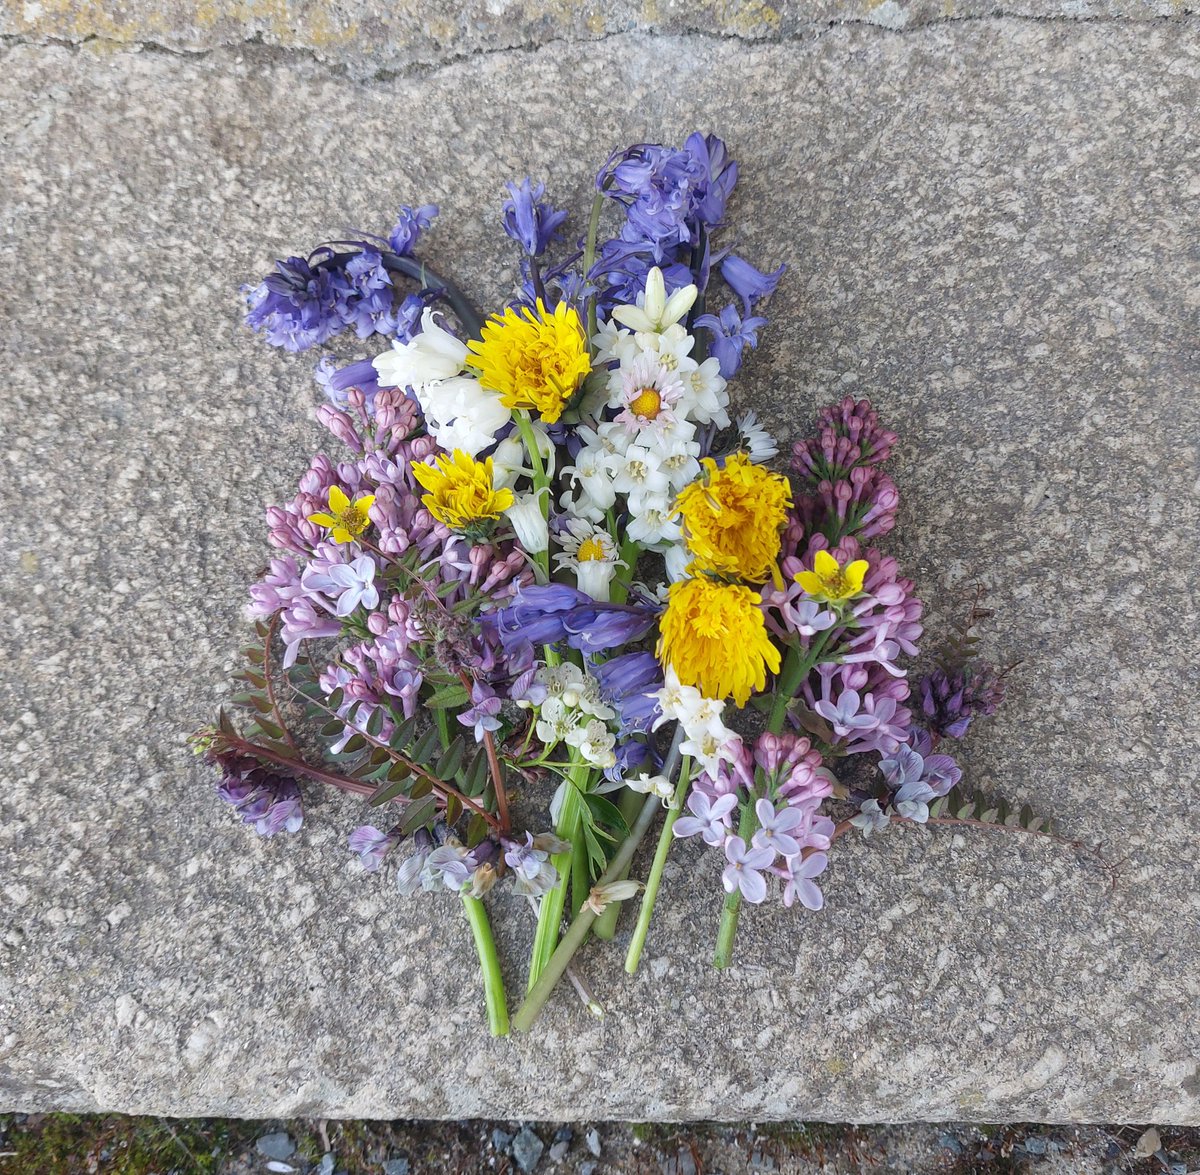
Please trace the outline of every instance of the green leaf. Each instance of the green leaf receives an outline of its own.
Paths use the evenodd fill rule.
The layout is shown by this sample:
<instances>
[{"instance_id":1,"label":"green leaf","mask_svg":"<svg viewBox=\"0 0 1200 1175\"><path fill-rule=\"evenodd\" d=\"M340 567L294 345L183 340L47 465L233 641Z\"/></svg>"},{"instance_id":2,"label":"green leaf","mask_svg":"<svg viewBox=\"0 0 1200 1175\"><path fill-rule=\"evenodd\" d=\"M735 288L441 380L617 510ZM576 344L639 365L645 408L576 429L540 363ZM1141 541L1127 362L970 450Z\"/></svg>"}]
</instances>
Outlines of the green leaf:
<instances>
[{"instance_id":1,"label":"green leaf","mask_svg":"<svg viewBox=\"0 0 1200 1175\"><path fill-rule=\"evenodd\" d=\"M399 750L406 748L414 733L417 725L417 718L415 716L405 720L396 727L389 741L392 747Z\"/></svg>"},{"instance_id":2,"label":"green leaf","mask_svg":"<svg viewBox=\"0 0 1200 1175\"><path fill-rule=\"evenodd\" d=\"M452 826L460 819L464 810L462 803L456 796L452 795L446 798L445 817L446 823Z\"/></svg>"},{"instance_id":3,"label":"green leaf","mask_svg":"<svg viewBox=\"0 0 1200 1175\"><path fill-rule=\"evenodd\" d=\"M440 739L437 731L433 729L427 729L418 739L411 749L409 756L413 761L423 766L429 764L434 753L440 747Z\"/></svg>"},{"instance_id":4,"label":"green leaf","mask_svg":"<svg viewBox=\"0 0 1200 1175\"><path fill-rule=\"evenodd\" d=\"M462 706L470 700L469 691L460 683L453 683L437 690L425 700L425 705L431 709L446 709Z\"/></svg>"},{"instance_id":5,"label":"green leaf","mask_svg":"<svg viewBox=\"0 0 1200 1175\"><path fill-rule=\"evenodd\" d=\"M264 649L258 646L248 646L243 651L246 658L254 664L261 665L265 662L265 653Z\"/></svg>"},{"instance_id":6,"label":"green leaf","mask_svg":"<svg viewBox=\"0 0 1200 1175\"><path fill-rule=\"evenodd\" d=\"M334 690L328 697L326 701L327 708L335 711L339 710L343 703L344 699L344 691L339 687Z\"/></svg>"},{"instance_id":7,"label":"green leaf","mask_svg":"<svg viewBox=\"0 0 1200 1175\"><path fill-rule=\"evenodd\" d=\"M605 869L607 862L607 856L595 833L593 827L585 822L582 827L590 874L594 878L598 877Z\"/></svg>"},{"instance_id":8,"label":"green leaf","mask_svg":"<svg viewBox=\"0 0 1200 1175\"><path fill-rule=\"evenodd\" d=\"M585 794L582 798L594 821L615 831L623 837L628 835L629 830L626 822L616 805L603 796L592 794Z\"/></svg>"},{"instance_id":9,"label":"green leaf","mask_svg":"<svg viewBox=\"0 0 1200 1175\"><path fill-rule=\"evenodd\" d=\"M409 795L415 799L424 797L432 793L433 789L433 784L431 780L423 776L415 777Z\"/></svg>"},{"instance_id":10,"label":"green leaf","mask_svg":"<svg viewBox=\"0 0 1200 1175\"><path fill-rule=\"evenodd\" d=\"M264 675L255 671L247 670L243 674L244 679L260 689L266 689L266 679Z\"/></svg>"},{"instance_id":11,"label":"green leaf","mask_svg":"<svg viewBox=\"0 0 1200 1175\"><path fill-rule=\"evenodd\" d=\"M256 694L250 696L250 704L261 714L272 714L274 709L269 700L261 695Z\"/></svg>"},{"instance_id":12,"label":"green leaf","mask_svg":"<svg viewBox=\"0 0 1200 1175\"><path fill-rule=\"evenodd\" d=\"M472 813L468 822L466 843L468 848L473 848L479 844L487 837L489 829L487 821L478 813Z\"/></svg>"},{"instance_id":13,"label":"green leaf","mask_svg":"<svg viewBox=\"0 0 1200 1175\"><path fill-rule=\"evenodd\" d=\"M259 729L270 738L280 740L284 739L285 735L284 731L280 726L264 717L260 716L256 719L256 724Z\"/></svg>"},{"instance_id":14,"label":"green leaf","mask_svg":"<svg viewBox=\"0 0 1200 1175\"><path fill-rule=\"evenodd\" d=\"M437 798L431 795L426 795L409 804L405 809L399 822L401 832L406 835L427 824L437 815Z\"/></svg>"},{"instance_id":15,"label":"green leaf","mask_svg":"<svg viewBox=\"0 0 1200 1175\"><path fill-rule=\"evenodd\" d=\"M433 770L439 778L449 781L453 780L462 765L466 749L464 740L460 737L454 739L446 751L438 760Z\"/></svg>"},{"instance_id":16,"label":"green leaf","mask_svg":"<svg viewBox=\"0 0 1200 1175\"><path fill-rule=\"evenodd\" d=\"M406 780L402 778L395 780L391 780L378 787L367 799L367 806L376 807L406 793Z\"/></svg>"},{"instance_id":17,"label":"green leaf","mask_svg":"<svg viewBox=\"0 0 1200 1175\"><path fill-rule=\"evenodd\" d=\"M373 711L368 720L366 727L367 734L374 738L378 737L382 729L384 722L384 706L377 706Z\"/></svg>"},{"instance_id":18,"label":"green leaf","mask_svg":"<svg viewBox=\"0 0 1200 1175\"><path fill-rule=\"evenodd\" d=\"M408 779L411 775L410 767L405 763L401 762L393 762L386 774L389 780L400 781Z\"/></svg>"},{"instance_id":19,"label":"green leaf","mask_svg":"<svg viewBox=\"0 0 1200 1175\"><path fill-rule=\"evenodd\" d=\"M320 732L321 736L327 738L333 738L339 736L344 730L344 724L341 720L335 719L327 722L321 727Z\"/></svg>"},{"instance_id":20,"label":"green leaf","mask_svg":"<svg viewBox=\"0 0 1200 1175\"><path fill-rule=\"evenodd\" d=\"M486 753L482 750L478 750L470 763L466 768L463 775L462 791L470 798L474 799L483 793L489 781L490 776Z\"/></svg>"}]
</instances>

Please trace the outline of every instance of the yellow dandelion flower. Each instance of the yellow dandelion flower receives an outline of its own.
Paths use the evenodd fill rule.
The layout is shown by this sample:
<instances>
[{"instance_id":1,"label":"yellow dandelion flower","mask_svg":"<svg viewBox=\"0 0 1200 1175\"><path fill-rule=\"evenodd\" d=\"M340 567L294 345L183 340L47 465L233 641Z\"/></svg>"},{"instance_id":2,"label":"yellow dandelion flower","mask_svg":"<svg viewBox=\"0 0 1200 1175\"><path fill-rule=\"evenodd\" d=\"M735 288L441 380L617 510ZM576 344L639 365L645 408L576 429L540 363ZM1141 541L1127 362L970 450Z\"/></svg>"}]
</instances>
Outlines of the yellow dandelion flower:
<instances>
[{"instance_id":1,"label":"yellow dandelion flower","mask_svg":"<svg viewBox=\"0 0 1200 1175\"><path fill-rule=\"evenodd\" d=\"M703 576L679 581L670 586L667 606L660 620L660 637L656 652L661 664L673 667L681 683L698 688L704 696L719 700L732 696L736 706L743 707L752 692L765 688L767 672L778 673L781 661L780 653L768 637L760 605L761 597L746 586L719 582Z\"/></svg>"},{"instance_id":2,"label":"yellow dandelion flower","mask_svg":"<svg viewBox=\"0 0 1200 1175\"><path fill-rule=\"evenodd\" d=\"M518 311L509 306L502 315L494 315L482 328L481 339L468 341L468 364L478 371L481 386L499 394L505 407L537 413L546 423L555 423L591 368L584 329L577 310L561 301L550 314L539 298L535 310L525 307Z\"/></svg>"},{"instance_id":3,"label":"yellow dandelion flower","mask_svg":"<svg viewBox=\"0 0 1200 1175\"><path fill-rule=\"evenodd\" d=\"M798 572L794 578L808 595L817 600L829 602L840 602L862 593L865 576L869 566L866 560L854 560L842 568L834 557L827 550L817 550L814 559L814 570Z\"/></svg>"},{"instance_id":4,"label":"yellow dandelion flower","mask_svg":"<svg viewBox=\"0 0 1200 1175\"><path fill-rule=\"evenodd\" d=\"M452 530L466 533L472 537L480 537L515 500L509 488L495 489L493 460L477 461L461 450L455 449L452 454L442 454L437 457L435 466L413 461L411 469L416 480L427 491L421 501L434 518Z\"/></svg>"},{"instance_id":5,"label":"yellow dandelion flower","mask_svg":"<svg viewBox=\"0 0 1200 1175\"><path fill-rule=\"evenodd\" d=\"M760 584L777 571L781 545L781 533L792 498L788 479L752 462L744 452L730 456L721 469L712 458L703 459L704 474L678 494L675 511L682 517L686 545L699 568Z\"/></svg>"},{"instance_id":6,"label":"yellow dandelion flower","mask_svg":"<svg viewBox=\"0 0 1200 1175\"><path fill-rule=\"evenodd\" d=\"M351 543L365 531L369 523L368 512L374 501L374 495L361 495L351 501L339 485L330 486L327 498L329 513L319 512L308 516L308 520L331 530L331 537L335 543Z\"/></svg>"}]
</instances>

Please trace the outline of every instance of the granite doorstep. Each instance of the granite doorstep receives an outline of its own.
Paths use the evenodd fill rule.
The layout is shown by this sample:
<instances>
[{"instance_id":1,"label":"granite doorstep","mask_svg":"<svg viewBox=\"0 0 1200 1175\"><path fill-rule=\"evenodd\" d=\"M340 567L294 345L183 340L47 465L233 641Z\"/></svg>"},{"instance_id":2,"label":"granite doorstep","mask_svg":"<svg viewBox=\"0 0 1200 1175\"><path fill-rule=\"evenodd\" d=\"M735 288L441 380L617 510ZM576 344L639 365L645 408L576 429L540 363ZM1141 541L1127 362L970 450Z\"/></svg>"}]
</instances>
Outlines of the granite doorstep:
<instances>
[{"instance_id":1,"label":"granite doorstep","mask_svg":"<svg viewBox=\"0 0 1200 1175\"><path fill-rule=\"evenodd\" d=\"M1195 1121L1200 1118L1200 892L1195 875L1200 501L1197 314L1200 309L1200 19L1149 21L950 20L898 33L859 23L788 41L634 32L493 51L414 74L358 81L310 56L217 45L198 56L9 42L0 73L0 347L3 351L0 600L0 1106L181 1115L710 1119ZM247 633L244 590L267 558L262 507L286 494L321 441L308 360L274 353L240 326L236 287L281 255L352 226L384 230L396 204L435 201L444 209L427 251L486 305L505 296L513 260L495 227L502 183L530 172L582 209L594 165L617 142L680 137L695 126L722 134L745 169L733 209L742 253L789 266L765 338L735 390L785 436L808 427L817 405L842 394L869 395L903 437L893 471L905 498L900 528L886 541L919 583L936 630L983 581L997 614L986 652L1018 666L1005 710L970 736L963 762L972 783L1036 805L1123 864L1118 885L1059 847L1011 835L895 830L882 841L839 845L819 916L764 907L744 919L735 967L719 974L708 966L719 901L718 861L688 844L674 852L642 972L625 977L618 948L582 961L609 1014L596 1022L560 992L529 1039L486 1037L468 933L451 898L402 902L388 872L364 877L344 849L357 806L313 792L301 833L264 843L234 824L182 740L214 711ZM498 899L505 965L517 990L531 926L519 906Z\"/></svg>"}]
</instances>

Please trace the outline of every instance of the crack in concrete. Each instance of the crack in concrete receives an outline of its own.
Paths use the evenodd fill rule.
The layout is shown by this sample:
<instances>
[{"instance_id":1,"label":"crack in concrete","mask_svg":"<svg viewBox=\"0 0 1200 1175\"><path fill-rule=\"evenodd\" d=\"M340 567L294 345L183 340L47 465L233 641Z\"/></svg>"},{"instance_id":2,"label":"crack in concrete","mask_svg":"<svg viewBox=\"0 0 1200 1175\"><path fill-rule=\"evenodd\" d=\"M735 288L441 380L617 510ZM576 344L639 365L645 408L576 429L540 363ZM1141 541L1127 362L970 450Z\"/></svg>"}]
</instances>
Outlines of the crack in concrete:
<instances>
[{"instance_id":1,"label":"crack in concrete","mask_svg":"<svg viewBox=\"0 0 1200 1175\"><path fill-rule=\"evenodd\" d=\"M108 54L149 53L196 61L223 55L248 53L257 62L307 62L364 85L423 76L469 61L506 53L532 53L563 44L597 45L616 38L702 39L743 42L747 47L813 43L843 28L868 28L883 36L908 36L946 27L994 23L1088 26L1094 25L1155 26L1168 22L1190 26L1200 14L1200 3L1180 7L1176 12L1138 17L1118 14L1034 14L1007 12L998 8L989 13L920 18L900 26L860 17L810 22L784 34L752 36L729 29L688 28L665 30L650 28L612 30L594 35L562 35L448 53L428 60L415 60L356 71L352 62L309 46L269 44L258 31L242 40L227 40L211 46L191 47L149 39L124 41L100 36L71 37L17 33L0 34L0 57L21 47L61 48L73 53L98 50Z\"/></svg>"}]
</instances>

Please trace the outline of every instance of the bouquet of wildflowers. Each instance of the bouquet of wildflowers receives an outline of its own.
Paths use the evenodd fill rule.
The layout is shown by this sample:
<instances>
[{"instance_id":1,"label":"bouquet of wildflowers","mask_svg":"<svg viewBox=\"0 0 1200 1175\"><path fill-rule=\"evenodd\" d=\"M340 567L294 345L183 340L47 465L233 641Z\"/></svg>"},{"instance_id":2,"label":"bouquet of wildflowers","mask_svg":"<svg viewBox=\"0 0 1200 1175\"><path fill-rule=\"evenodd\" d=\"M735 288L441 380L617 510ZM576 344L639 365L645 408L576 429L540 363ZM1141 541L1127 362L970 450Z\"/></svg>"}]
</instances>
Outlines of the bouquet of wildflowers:
<instances>
[{"instance_id":1,"label":"bouquet of wildflowers","mask_svg":"<svg viewBox=\"0 0 1200 1175\"><path fill-rule=\"evenodd\" d=\"M717 137L693 134L680 149L645 143L614 153L599 171L587 229L577 237L537 183L509 184L499 223L521 250L519 282L509 302L485 319L460 290L413 255L437 208L404 208L387 238L358 233L287 261L246 292L249 326L286 351L307 351L353 332L373 353L353 363L321 358L315 374L327 397L316 415L342 449L314 457L291 500L266 511L270 542L279 552L250 594L257 633L235 702L247 715L239 727L227 713L195 736L196 747L220 772L219 796L264 837L301 826L301 785L326 784L363 797L376 816L349 833L349 847L371 871L393 855L400 894L450 891L461 899L478 949L491 1030L506 1032L509 1016L484 896L509 885L537 912L527 994L515 1026L526 1029L563 972L598 1007L570 964L584 940L612 938L621 905L642 894L625 961L636 969L674 839L698 836L724 858L715 964L729 964L740 907L769 899L818 911L830 846L847 829L868 835L892 822L1016 823L1036 829L1035 817L960 792L960 770L941 747L1000 702L1003 676L969 661L978 607L915 691L904 668L922 636L921 604L896 561L874 545L894 527L899 494L883 467L897 440L866 401L833 403L786 455L751 412L734 412L728 388L767 323L762 311L784 270L764 271L723 244L738 167ZM632 873L634 851L661 816L658 846L644 881Z\"/></svg>"}]
</instances>

